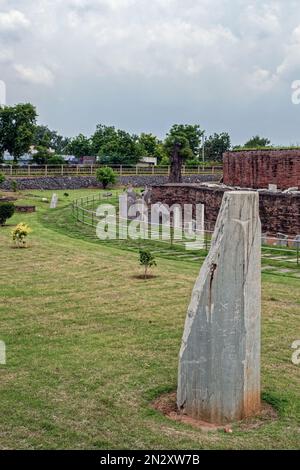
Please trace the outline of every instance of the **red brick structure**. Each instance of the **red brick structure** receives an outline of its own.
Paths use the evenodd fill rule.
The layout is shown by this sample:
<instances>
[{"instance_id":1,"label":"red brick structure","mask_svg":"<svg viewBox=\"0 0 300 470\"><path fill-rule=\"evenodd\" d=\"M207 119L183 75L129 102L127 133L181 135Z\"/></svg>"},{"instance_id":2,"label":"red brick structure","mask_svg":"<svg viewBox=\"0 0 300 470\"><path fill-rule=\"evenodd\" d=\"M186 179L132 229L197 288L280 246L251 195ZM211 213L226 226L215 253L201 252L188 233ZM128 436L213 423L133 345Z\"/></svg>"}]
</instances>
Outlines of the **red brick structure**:
<instances>
[{"instance_id":1,"label":"red brick structure","mask_svg":"<svg viewBox=\"0 0 300 470\"><path fill-rule=\"evenodd\" d=\"M152 187L151 203L161 202L169 205L178 204L182 205L187 204L194 204L201 203L205 205L205 224L207 230L213 230L221 204L224 192L230 190L229 188L216 187L212 188L204 185L196 184L186 184L175 184L157 185ZM285 194L280 192L261 191L259 195L260 201L260 215L262 223L262 232L272 236L276 235L279 231L292 237L300 234L300 193Z\"/></svg>"},{"instance_id":2,"label":"red brick structure","mask_svg":"<svg viewBox=\"0 0 300 470\"><path fill-rule=\"evenodd\" d=\"M283 190L292 187L300 187L300 149L294 149L290 150L257 150L226 152L223 157L224 169L224 184L231 186L236 186L244 188L264 188L268 189L269 184L276 184L279 189Z\"/></svg>"},{"instance_id":3,"label":"red brick structure","mask_svg":"<svg viewBox=\"0 0 300 470\"><path fill-rule=\"evenodd\" d=\"M21 213L32 213L36 211L36 207L34 206L26 206L16 205L15 207L15 211Z\"/></svg>"}]
</instances>

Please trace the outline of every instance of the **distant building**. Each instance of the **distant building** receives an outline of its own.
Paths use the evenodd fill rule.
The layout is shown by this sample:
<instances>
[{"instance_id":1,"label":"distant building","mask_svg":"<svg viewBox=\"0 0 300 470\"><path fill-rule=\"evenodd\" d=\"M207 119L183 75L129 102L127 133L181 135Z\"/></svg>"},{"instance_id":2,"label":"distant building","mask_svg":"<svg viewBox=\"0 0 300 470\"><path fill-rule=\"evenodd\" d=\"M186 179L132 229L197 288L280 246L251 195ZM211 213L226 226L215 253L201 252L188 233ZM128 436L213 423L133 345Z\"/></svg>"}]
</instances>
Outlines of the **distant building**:
<instances>
[{"instance_id":1,"label":"distant building","mask_svg":"<svg viewBox=\"0 0 300 470\"><path fill-rule=\"evenodd\" d=\"M155 157L150 157L146 156L148 157L143 157L137 165L137 166L142 167L148 167L157 166L157 158Z\"/></svg>"},{"instance_id":2,"label":"distant building","mask_svg":"<svg viewBox=\"0 0 300 470\"><path fill-rule=\"evenodd\" d=\"M92 165L96 164L96 158L98 157L92 156L83 156L78 159L79 163L79 164L86 165Z\"/></svg>"}]
</instances>

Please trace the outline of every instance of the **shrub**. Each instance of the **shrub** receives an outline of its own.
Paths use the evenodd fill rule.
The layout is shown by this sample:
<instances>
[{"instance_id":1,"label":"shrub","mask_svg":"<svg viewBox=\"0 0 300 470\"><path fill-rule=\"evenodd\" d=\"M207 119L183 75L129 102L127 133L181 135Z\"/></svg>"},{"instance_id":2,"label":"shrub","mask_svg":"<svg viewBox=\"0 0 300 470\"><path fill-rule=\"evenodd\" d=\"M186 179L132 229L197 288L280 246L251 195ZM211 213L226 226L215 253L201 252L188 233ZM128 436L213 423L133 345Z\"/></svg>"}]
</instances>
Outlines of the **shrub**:
<instances>
[{"instance_id":1,"label":"shrub","mask_svg":"<svg viewBox=\"0 0 300 470\"><path fill-rule=\"evenodd\" d=\"M0 201L0 224L1 226L5 225L6 220L12 217L14 213L15 209L15 207L13 203L9 202L5 202L1 203Z\"/></svg>"},{"instance_id":2,"label":"shrub","mask_svg":"<svg viewBox=\"0 0 300 470\"><path fill-rule=\"evenodd\" d=\"M4 174L0 172L0 184L2 184L5 180L6 179Z\"/></svg>"},{"instance_id":3,"label":"shrub","mask_svg":"<svg viewBox=\"0 0 300 470\"><path fill-rule=\"evenodd\" d=\"M13 192L17 192L18 186L18 185L17 181L13 180L11 183L11 187Z\"/></svg>"},{"instance_id":4,"label":"shrub","mask_svg":"<svg viewBox=\"0 0 300 470\"><path fill-rule=\"evenodd\" d=\"M106 189L109 184L113 185L116 182L117 176L113 169L109 167L102 167L104 168L99 168L96 173L96 178L98 181L102 183L104 189Z\"/></svg>"},{"instance_id":5,"label":"shrub","mask_svg":"<svg viewBox=\"0 0 300 470\"><path fill-rule=\"evenodd\" d=\"M143 251L142 248L139 252L140 258L140 265L144 267L144 276L145 280L147 278L147 274L148 268L150 268L157 265L155 259L154 255L148 250L144 249Z\"/></svg>"},{"instance_id":6,"label":"shrub","mask_svg":"<svg viewBox=\"0 0 300 470\"><path fill-rule=\"evenodd\" d=\"M50 157L47 162L48 165L65 165L66 163L65 159L62 156L58 155L54 155Z\"/></svg>"},{"instance_id":7,"label":"shrub","mask_svg":"<svg viewBox=\"0 0 300 470\"><path fill-rule=\"evenodd\" d=\"M12 237L17 247L26 247L27 240L26 240L28 235L32 230L27 224L21 223L16 226L16 227L12 232Z\"/></svg>"}]
</instances>

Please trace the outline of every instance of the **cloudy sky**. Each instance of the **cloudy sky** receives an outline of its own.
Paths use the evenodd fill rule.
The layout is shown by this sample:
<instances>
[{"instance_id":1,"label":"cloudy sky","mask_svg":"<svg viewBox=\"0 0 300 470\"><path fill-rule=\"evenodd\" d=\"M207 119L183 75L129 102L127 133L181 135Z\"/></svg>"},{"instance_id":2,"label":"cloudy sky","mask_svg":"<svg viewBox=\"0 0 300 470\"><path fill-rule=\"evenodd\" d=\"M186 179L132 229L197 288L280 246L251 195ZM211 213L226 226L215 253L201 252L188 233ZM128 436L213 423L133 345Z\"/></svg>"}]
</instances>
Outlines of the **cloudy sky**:
<instances>
[{"instance_id":1,"label":"cloudy sky","mask_svg":"<svg viewBox=\"0 0 300 470\"><path fill-rule=\"evenodd\" d=\"M199 123L208 133L226 131L231 134L233 143L241 143L256 133L269 136L275 144L300 143L300 106L293 105L291 99L291 85L294 80L300 80L300 0L69 0L0 0L0 79L7 84L7 103L32 102L37 106L40 122L71 136L81 132L91 134L97 123L112 124L133 132L147 131L163 136L173 123Z\"/></svg>"}]
</instances>

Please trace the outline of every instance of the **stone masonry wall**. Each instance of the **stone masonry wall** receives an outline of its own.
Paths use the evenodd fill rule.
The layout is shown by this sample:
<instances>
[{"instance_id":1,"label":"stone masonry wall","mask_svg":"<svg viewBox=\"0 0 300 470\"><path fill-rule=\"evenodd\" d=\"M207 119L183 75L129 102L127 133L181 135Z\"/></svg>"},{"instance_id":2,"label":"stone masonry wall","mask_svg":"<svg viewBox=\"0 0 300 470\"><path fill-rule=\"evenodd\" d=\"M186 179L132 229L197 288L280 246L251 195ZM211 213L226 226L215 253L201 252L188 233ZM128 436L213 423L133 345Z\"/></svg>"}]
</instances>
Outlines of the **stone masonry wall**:
<instances>
[{"instance_id":1,"label":"stone masonry wall","mask_svg":"<svg viewBox=\"0 0 300 470\"><path fill-rule=\"evenodd\" d=\"M8 190L12 189L11 183L13 180L17 181L18 189L23 190L27 189L32 190L78 189L91 188L101 188L101 184L97 181L95 177L88 177L81 176L77 177L47 177L25 178L8 179L0 186L0 190ZM132 185L135 187L151 186L154 184L163 184L168 182L168 177L155 175L155 176L150 175L148 176L123 176L118 178L118 183L121 185ZM221 178L217 175L192 175L183 177L184 182L189 183L201 183L207 181L216 181Z\"/></svg>"},{"instance_id":2,"label":"stone masonry wall","mask_svg":"<svg viewBox=\"0 0 300 470\"><path fill-rule=\"evenodd\" d=\"M207 230L213 230L221 204L224 192L231 189L221 187L215 188L208 187L204 185L184 184L153 185L151 203L162 202L170 206L174 204L194 204L201 203L205 205L205 222ZM272 236L279 232L292 236L300 234L300 194L294 193L295 194L274 193L267 191L259 192L260 206L260 215L262 223L262 232Z\"/></svg>"},{"instance_id":3,"label":"stone masonry wall","mask_svg":"<svg viewBox=\"0 0 300 470\"><path fill-rule=\"evenodd\" d=\"M293 149L291 150L255 150L231 152L226 152L223 157L224 169L224 184L231 186L237 186L247 188L264 188L268 189L269 184L277 184L278 189L287 189L291 187L300 187L300 149Z\"/></svg>"}]
</instances>

